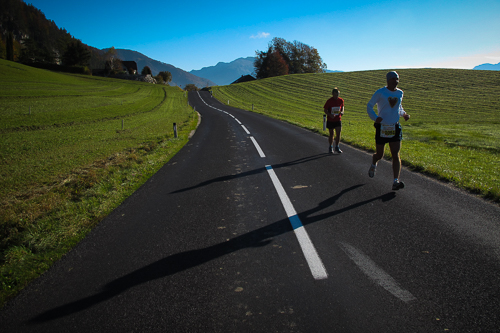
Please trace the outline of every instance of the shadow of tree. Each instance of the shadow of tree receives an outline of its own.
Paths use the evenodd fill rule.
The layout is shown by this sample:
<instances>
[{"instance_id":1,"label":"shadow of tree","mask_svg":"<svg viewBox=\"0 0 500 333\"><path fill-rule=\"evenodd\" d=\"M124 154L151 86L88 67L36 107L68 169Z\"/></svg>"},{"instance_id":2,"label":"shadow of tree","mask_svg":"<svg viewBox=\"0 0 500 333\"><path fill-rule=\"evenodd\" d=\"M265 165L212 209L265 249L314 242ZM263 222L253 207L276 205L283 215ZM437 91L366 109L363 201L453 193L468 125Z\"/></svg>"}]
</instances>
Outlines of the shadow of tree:
<instances>
[{"instance_id":1,"label":"shadow of tree","mask_svg":"<svg viewBox=\"0 0 500 333\"><path fill-rule=\"evenodd\" d=\"M49 310L31 319L29 323L34 324L53 320L82 311L114 297L133 287L158 279L164 278L189 269L245 248L260 247L271 244L272 238L294 230L287 217L261 228L233 238L225 242L219 243L205 248L187 251L171 255L139 269L106 284L99 293ZM314 208L298 214L304 226L321 221L378 200L383 202L394 199L396 193L392 192L353 204L347 207L327 213L310 217L313 214L319 212L332 205L346 193L360 189L365 184L359 184L343 190L334 196L320 203ZM242 177L265 171L264 168L233 176L222 177L197 185L196 187L204 186L210 183L236 177ZM311 158L307 158L282 164L279 167L300 163ZM186 191L194 187L181 190ZM315 157L320 159L323 155Z\"/></svg>"}]
</instances>

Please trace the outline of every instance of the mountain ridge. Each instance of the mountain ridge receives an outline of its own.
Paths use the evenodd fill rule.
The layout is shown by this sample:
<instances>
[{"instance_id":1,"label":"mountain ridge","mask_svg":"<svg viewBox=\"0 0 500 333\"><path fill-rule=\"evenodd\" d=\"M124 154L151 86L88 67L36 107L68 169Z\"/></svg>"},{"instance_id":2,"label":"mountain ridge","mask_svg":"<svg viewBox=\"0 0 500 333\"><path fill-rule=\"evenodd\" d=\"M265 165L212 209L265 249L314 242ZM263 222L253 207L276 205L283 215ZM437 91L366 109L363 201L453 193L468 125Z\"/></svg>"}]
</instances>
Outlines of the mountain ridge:
<instances>
[{"instance_id":1,"label":"mountain ridge","mask_svg":"<svg viewBox=\"0 0 500 333\"><path fill-rule=\"evenodd\" d=\"M496 70L496 71L500 70L500 62L497 64L493 64L487 63L476 66L472 69L477 70Z\"/></svg>"},{"instance_id":2,"label":"mountain ridge","mask_svg":"<svg viewBox=\"0 0 500 333\"><path fill-rule=\"evenodd\" d=\"M188 73L198 76L207 78L214 82L218 85L226 85L230 84L235 81L239 78L244 75L252 75L254 72L254 65L255 57L247 57L245 58L239 58L228 63L224 62L219 62L214 66L204 67L199 70L192 70Z\"/></svg>"},{"instance_id":3,"label":"mountain ridge","mask_svg":"<svg viewBox=\"0 0 500 333\"><path fill-rule=\"evenodd\" d=\"M123 61L136 61L138 70L140 73L144 67L148 66L151 70L154 77L161 71L169 71L172 75L172 81L168 84L172 85L176 85L182 88L191 83L200 88L216 85L214 82L208 79L194 75L188 72L169 64L152 59L141 53L140 52L126 49L115 49L116 51L117 57Z\"/></svg>"}]
</instances>

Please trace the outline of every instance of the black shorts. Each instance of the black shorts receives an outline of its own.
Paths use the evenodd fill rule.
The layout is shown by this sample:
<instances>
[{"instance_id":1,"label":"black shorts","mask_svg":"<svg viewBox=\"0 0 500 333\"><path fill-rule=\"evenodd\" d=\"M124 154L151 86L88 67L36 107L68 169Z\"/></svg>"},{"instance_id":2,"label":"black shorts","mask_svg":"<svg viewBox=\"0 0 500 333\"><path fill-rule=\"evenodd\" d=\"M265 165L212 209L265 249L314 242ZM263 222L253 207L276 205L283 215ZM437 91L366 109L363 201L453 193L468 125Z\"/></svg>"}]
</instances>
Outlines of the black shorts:
<instances>
[{"instance_id":1,"label":"black shorts","mask_svg":"<svg viewBox=\"0 0 500 333\"><path fill-rule=\"evenodd\" d=\"M390 142L397 142L402 141L402 128L400 123L398 122L395 127L395 134L393 137L387 138L384 137L380 137L380 133L381 125L380 123L374 123L374 127L376 128L376 133L375 138L376 144L383 145Z\"/></svg>"},{"instance_id":2,"label":"black shorts","mask_svg":"<svg viewBox=\"0 0 500 333\"><path fill-rule=\"evenodd\" d=\"M329 129L333 129L337 127L342 127L342 122L340 121L327 121L326 127Z\"/></svg>"}]
</instances>

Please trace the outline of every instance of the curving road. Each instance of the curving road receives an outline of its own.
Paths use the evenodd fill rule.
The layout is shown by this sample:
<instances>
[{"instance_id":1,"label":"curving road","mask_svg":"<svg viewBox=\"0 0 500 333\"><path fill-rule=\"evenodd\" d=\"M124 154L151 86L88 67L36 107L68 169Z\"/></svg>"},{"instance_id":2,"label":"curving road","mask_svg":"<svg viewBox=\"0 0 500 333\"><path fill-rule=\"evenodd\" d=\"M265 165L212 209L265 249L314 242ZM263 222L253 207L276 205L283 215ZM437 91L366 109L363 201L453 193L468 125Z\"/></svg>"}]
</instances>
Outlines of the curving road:
<instances>
[{"instance_id":1,"label":"curving road","mask_svg":"<svg viewBox=\"0 0 500 333\"><path fill-rule=\"evenodd\" d=\"M207 92L194 92L189 95L190 102L202 116L201 124L189 143L156 174L99 225L73 250L0 311L1 332L444 332L498 332L500 324L500 208L420 175L403 170L402 175L407 189L391 192L391 166L382 160L374 179L367 176L371 155L344 145L342 155L328 155L326 138L277 120L222 105Z\"/></svg>"}]
</instances>

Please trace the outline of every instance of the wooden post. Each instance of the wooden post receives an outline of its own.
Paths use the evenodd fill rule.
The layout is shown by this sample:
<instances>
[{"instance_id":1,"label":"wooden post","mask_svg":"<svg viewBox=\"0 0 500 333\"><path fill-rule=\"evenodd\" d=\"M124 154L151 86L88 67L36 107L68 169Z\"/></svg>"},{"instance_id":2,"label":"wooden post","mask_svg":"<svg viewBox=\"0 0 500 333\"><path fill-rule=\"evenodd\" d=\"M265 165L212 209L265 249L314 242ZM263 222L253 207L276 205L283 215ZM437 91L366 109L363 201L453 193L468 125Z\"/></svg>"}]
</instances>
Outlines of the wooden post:
<instances>
[{"instance_id":1,"label":"wooden post","mask_svg":"<svg viewBox=\"0 0 500 333\"><path fill-rule=\"evenodd\" d=\"M174 134L174 138L178 138L177 127L176 123L173 123Z\"/></svg>"}]
</instances>

